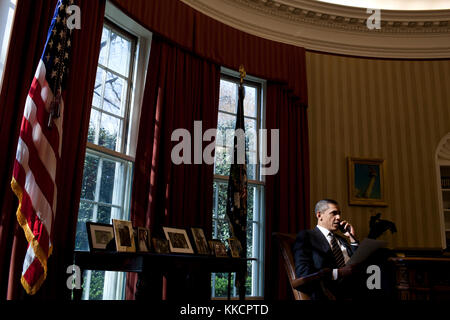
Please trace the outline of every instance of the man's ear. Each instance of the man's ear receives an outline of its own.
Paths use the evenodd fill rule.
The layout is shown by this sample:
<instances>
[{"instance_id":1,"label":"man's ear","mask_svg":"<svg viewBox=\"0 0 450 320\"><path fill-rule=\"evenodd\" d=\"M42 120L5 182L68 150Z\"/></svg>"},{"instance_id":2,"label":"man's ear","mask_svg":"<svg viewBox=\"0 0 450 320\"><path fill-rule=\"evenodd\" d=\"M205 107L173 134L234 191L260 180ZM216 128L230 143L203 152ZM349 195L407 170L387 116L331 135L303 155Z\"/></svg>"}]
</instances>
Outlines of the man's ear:
<instances>
[{"instance_id":1,"label":"man's ear","mask_svg":"<svg viewBox=\"0 0 450 320\"><path fill-rule=\"evenodd\" d=\"M321 213L319 210L317 213L316 211L316 216L318 220L319 221L321 217Z\"/></svg>"}]
</instances>

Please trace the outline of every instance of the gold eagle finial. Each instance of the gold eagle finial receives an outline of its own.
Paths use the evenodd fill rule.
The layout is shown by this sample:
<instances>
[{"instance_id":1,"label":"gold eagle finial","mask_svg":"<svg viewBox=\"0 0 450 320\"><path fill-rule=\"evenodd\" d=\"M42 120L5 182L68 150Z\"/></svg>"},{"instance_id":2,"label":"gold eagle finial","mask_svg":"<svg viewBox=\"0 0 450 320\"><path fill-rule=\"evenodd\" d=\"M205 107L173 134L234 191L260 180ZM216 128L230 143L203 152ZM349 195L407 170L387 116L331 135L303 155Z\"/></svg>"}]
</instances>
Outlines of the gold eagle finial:
<instances>
[{"instance_id":1,"label":"gold eagle finial","mask_svg":"<svg viewBox=\"0 0 450 320\"><path fill-rule=\"evenodd\" d=\"M246 77L246 73L245 69L243 65L240 65L239 69L240 77L240 81L241 85L243 83L243 79Z\"/></svg>"}]
</instances>

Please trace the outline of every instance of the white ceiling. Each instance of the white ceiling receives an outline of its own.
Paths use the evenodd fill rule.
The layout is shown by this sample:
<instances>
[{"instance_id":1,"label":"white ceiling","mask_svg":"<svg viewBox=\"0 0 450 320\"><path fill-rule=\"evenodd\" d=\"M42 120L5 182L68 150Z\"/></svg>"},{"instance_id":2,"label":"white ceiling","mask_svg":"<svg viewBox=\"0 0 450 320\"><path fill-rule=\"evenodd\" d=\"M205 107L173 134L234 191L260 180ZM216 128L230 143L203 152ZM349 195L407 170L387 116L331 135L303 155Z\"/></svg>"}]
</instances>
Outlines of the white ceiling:
<instances>
[{"instance_id":1,"label":"white ceiling","mask_svg":"<svg viewBox=\"0 0 450 320\"><path fill-rule=\"evenodd\" d=\"M435 10L450 9L450 0L318 0L318 1L350 6L366 8L378 9L399 10Z\"/></svg>"}]
</instances>

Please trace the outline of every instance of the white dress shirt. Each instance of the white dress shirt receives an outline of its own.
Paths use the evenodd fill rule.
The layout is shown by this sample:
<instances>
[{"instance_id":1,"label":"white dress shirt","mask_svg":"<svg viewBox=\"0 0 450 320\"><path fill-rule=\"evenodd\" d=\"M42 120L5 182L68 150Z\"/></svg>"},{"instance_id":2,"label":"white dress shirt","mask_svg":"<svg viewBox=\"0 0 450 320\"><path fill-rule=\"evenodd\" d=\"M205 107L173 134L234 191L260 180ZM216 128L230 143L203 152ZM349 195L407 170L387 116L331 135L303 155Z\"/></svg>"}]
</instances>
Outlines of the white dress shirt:
<instances>
[{"instance_id":1,"label":"white dress shirt","mask_svg":"<svg viewBox=\"0 0 450 320\"><path fill-rule=\"evenodd\" d=\"M321 226L317 225L318 228L323 234L327 240L331 249L331 243L332 235L331 237L332 232L329 230ZM344 257L344 262L347 263L347 262L350 258L347 251L346 247L344 245L338 237L335 237L339 245ZM333 269L332 276L333 281L338 279L338 269ZM358 246L358 243L351 243L351 245L356 246Z\"/></svg>"}]
</instances>

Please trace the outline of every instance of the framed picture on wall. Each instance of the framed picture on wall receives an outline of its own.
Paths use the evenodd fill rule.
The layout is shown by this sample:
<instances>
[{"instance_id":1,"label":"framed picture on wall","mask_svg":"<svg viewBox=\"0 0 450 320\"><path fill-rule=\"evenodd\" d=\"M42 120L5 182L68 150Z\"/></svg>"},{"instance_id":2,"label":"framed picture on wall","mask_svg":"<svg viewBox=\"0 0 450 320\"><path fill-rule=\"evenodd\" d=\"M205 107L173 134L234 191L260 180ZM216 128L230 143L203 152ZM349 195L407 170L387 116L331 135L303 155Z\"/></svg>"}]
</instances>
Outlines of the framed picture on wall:
<instances>
[{"instance_id":1,"label":"framed picture on wall","mask_svg":"<svg viewBox=\"0 0 450 320\"><path fill-rule=\"evenodd\" d=\"M348 159L348 176L349 198L349 205L372 206L387 206L385 198L385 189L384 185L385 181L385 161L382 159L360 158L350 157Z\"/></svg>"}]
</instances>

